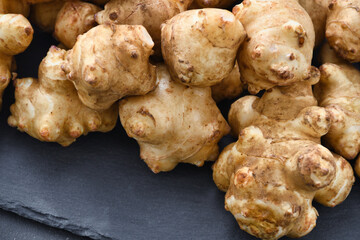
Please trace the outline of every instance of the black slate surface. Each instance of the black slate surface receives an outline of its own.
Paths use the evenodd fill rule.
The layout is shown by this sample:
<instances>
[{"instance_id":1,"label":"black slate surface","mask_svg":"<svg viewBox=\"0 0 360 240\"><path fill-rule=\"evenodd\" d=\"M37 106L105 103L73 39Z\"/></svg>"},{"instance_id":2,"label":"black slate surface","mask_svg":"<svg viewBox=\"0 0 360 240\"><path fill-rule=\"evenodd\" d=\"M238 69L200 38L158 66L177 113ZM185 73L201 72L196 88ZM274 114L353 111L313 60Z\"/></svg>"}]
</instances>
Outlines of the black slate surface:
<instances>
[{"instance_id":1,"label":"black slate surface","mask_svg":"<svg viewBox=\"0 0 360 240\"><path fill-rule=\"evenodd\" d=\"M81 237L75 235L60 229L53 228L25 218L19 216L13 213L2 210L0 210L0 238L3 240L90 240L89 238Z\"/></svg>"},{"instance_id":2,"label":"black slate surface","mask_svg":"<svg viewBox=\"0 0 360 240\"><path fill-rule=\"evenodd\" d=\"M9 114L8 108L13 101L12 94L13 90L11 86L6 92L3 110L0 114L0 207L4 209L51 226L65 229L79 235L86 236L96 239L254 239L240 230L231 214L224 210L224 194L217 189L212 180L211 163L202 168L186 165L180 165L172 172L154 175L139 158L139 150L135 141L128 138L119 124L115 130L106 134L94 133L80 139L68 148L64 148L57 144L43 143L11 128L6 123L6 119ZM349 198L338 207L331 209L316 205L320 215L317 226L305 239L360 239L360 187L357 181ZM17 58L20 77L35 76L39 62L45 55L48 47L53 43L50 36L37 33L34 42L29 50ZM228 139L221 144L232 141Z\"/></svg>"}]
</instances>

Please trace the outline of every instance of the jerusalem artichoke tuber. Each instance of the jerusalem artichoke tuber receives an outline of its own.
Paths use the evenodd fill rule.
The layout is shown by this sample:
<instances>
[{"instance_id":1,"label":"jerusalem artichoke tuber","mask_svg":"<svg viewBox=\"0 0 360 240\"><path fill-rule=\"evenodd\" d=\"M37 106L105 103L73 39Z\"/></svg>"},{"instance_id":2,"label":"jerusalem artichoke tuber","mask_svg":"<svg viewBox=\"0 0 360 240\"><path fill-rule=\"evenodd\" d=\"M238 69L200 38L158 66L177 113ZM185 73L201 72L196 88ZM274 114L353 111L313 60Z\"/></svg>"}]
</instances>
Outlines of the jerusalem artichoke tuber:
<instances>
[{"instance_id":1,"label":"jerusalem artichoke tuber","mask_svg":"<svg viewBox=\"0 0 360 240\"><path fill-rule=\"evenodd\" d=\"M73 47L76 41L78 36L86 32L92 28L96 26L95 19L95 14L101 10L100 8L93 4L88 3L80 1L73 1L65 3L58 13L55 25L54 36L69 49Z\"/></svg>"},{"instance_id":2,"label":"jerusalem artichoke tuber","mask_svg":"<svg viewBox=\"0 0 360 240\"><path fill-rule=\"evenodd\" d=\"M93 28L83 35L80 35L76 43L72 49L66 53L63 69L67 75L68 79L73 82L78 92L81 101L87 106L96 110L105 110L118 100L126 96L133 95L143 95L154 89L156 80L155 71L155 67L149 63L149 57L152 52L153 42L151 38L143 26L115 25L100 25Z\"/></svg>"},{"instance_id":3,"label":"jerusalem artichoke tuber","mask_svg":"<svg viewBox=\"0 0 360 240\"><path fill-rule=\"evenodd\" d=\"M235 131L240 133L238 141L226 147L213 167L213 176L216 184L220 190L226 191L225 206L235 217L241 228L254 236L264 239L277 239L283 236L298 237L306 235L316 226L317 211L311 204L313 199L326 206L332 207L342 202L350 192L354 179L352 168L346 160L320 145L320 137L326 134L331 124L330 116L324 108L313 106L317 103L312 95L311 86L315 81L315 75L311 82L300 82L288 87L275 87L268 92L260 99L254 96L248 96L240 99L232 105L229 115L231 127L236 126ZM239 117L231 117L232 114Z\"/></svg>"},{"instance_id":4,"label":"jerusalem artichoke tuber","mask_svg":"<svg viewBox=\"0 0 360 240\"><path fill-rule=\"evenodd\" d=\"M162 25L162 53L173 79L186 85L203 87L215 85L219 83L230 74L234 67L237 50L244 39L246 34L242 25L230 11L219 9L203 9L199 10L190 10L177 15Z\"/></svg>"},{"instance_id":5,"label":"jerusalem artichoke tuber","mask_svg":"<svg viewBox=\"0 0 360 240\"><path fill-rule=\"evenodd\" d=\"M347 60L351 62L360 62L360 0L333 0L330 2L329 9L330 9L326 25L326 36L329 43L332 48L342 57Z\"/></svg>"},{"instance_id":6,"label":"jerusalem artichoke tuber","mask_svg":"<svg viewBox=\"0 0 360 240\"><path fill-rule=\"evenodd\" d=\"M97 14L96 15L96 21L100 24L108 24L112 23L117 24L142 25L147 29L155 44L155 54L161 57L161 31L160 27L162 23L181 12L186 11L192 0L147 0L143 1L137 0L111 0L105 5L105 9Z\"/></svg>"},{"instance_id":7,"label":"jerusalem artichoke tuber","mask_svg":"<svg viewBox=\"0 0 360 240\"><path fill-rule=\"evenodd\" d=\"M266 1L256 0L244 0L241 4L234 7L233 11L236 16L244 26L248 36L240 48L238 55L238 62L243 81L248 84L248 88L249 92L254 94L263 89L269 89L275 86L280 86L289 85L295 82L307 80L311 75L311 63L315 39L315 34L313 24L308 14L300 5L296 0L270 0Z\"/></svg>"},{"instance_id":8,"label":"jerusalem artichoke tuber","mask_svg":"<svg viewBox=\"0 0 360 240\"><path fill-rule=\"evenodd\" d=\"M170 171L179 163L189 163L201 166L207 161L215 160L218 154L218 148L217 144L220 139L230 131L229 126L212 99L210 88L187 87L172 80L165 65L159 65L157 68L157 88L153 91L144 96L130 97L120 101L120 120L128 135L136 139L140 146L140 156L147 164L153 172L157 173L161 171Z\"/></svg>"},{"instance_id":9,"label":"jerusalem artichoke tuber","mask_svg":"<svg viewBox=\"0 0 360 240\"><path fill-rule=\"evenodd\" d=\"M12 76L11 72L11 68L13 56L18 54L24 51L30 44L32 40L33 36L33 29L28 20L23 16L19 14L0 14L0 109L2 104L2 95L4 90L7 86Z\"/></svg>"},{"instance_id":10,"label":"jerusalem artichoke tuber","mask_svg":"<svg viewBox=\"0 0 360 240\"><path fill-rule=\"evenodd\" d=\"M77 138L90 132L98 131L105 132L112 130L115 126L117 119L117 105L115 104L105 111L96 111L88 108L82 104L72 83L66 79L65 73L62 71L61 66L64 62L64 57L65 51L52 46L48 53L47 57L43 60L39 68L39 80L28 78L15 80L15 96L16 102L11 107L11 115L8 120L9 125L16 127L21 131L28 133L29 135L42 141L53 142L57 142L63 146L67 146L74 142Z\"/></svg>"}]
</instances>

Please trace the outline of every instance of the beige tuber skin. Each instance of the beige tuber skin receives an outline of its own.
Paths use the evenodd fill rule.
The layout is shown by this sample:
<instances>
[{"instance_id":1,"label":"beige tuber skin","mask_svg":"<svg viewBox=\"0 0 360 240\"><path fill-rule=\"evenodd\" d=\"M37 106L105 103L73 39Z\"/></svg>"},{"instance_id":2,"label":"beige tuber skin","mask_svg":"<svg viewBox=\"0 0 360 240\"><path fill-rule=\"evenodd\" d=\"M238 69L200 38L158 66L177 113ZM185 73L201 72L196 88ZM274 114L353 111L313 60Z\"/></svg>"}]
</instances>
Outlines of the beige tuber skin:
<instances>
[{"instance_id":1,"label":"beige tuber skin","mask_svg":"<svg viewBox=\"0 0 360 240\"><path fill-rule=\"evenodd\" d=\"M86 32L92 28L96 26L95 18L95 14L101 10L99 7L93 4L80 1L69 1L71 2L66 2L58 13L55 26L54 35L66 48L71 49L75 44L78 36Z\"/></svg>"},{"instance_id":2,"label":"beige tuber skin","mask_svg":"<svg viewBox=\"0 0 360 240\"><path fill-rule=\"evenodd\" d=\"M211 87L212 95L213 99L217 102L219 102L225 99L233 99L237 97L243 92L244 86L240 78L240 72L238 66L236 62L235 66L229 75L218 84Z\"/></svg>"},{"instance_id":3,"label":"beige tuber skin","mask_svg":"<svg viewBox=\"0 0 360 240\"><path fill-rule=\"evenodd\" d=\"M116 123L118 114L117 109L117 105L115 104L107 110L99 112L88 108L82 104L72 83L66 79L65 73L61 70L61 66L64 62L64 57L65 51L52 46L47 56L41 63L39 69L39 80L28 78L15 80L15 96L16 102L10 107L11 115L8 120L9 125L27 133L31 136L42 141L51 142L57 142L63 146L67 146L74 142L76 138L94 131L107 132L113 129Z\"/></svg>"},{"instance_id":4,"label":"beige tuber skin","mask_svg":"<svg viewBox=\"0 0 360 240\"><path fill-rule=\"evenodd\" d=\"M30 18L32 22L42 30L46 32L53 33L55 29L55 25L57 16L60 10L66 2L63 0L57 0L55 1L49 2L36 4L32 6L31 7L31 13Z\"/></svg>"},{"instance_id":5,"label":"beige tuber skin","mask_svg":"<svg viewBox=\"0 0 360 240\"><path fill-rule=\"evenodd\" d=\"M315 34L315 46L320 46L323 41L324 41L325 37L325 31L329 1L331 0L299 0L300 5L305 9L311 18L312 21L314 26Z\"/></svg>"},{"instance_id":6,"label":"beige tuber skin","mask_svg":"<svg viewBox=\"0 0 360 240\"><path fill-rule=\"evenodd\" d=\"M217 158L219 149L217 144L220 139L230 131L228 124L221 114L215 103L211 97L211 92L210 88L187 87L172 80L168 71L165 65L157 65L157 88L153 91L144 96L130 97L120 101L119 113L121 122L129 137L135 138L138 142L140 146L140 156L154 173L172 170L179 163L190 163L201 167L205 161L212 161Z\"/></svg>"},{"instance_id":7,"label":"beige tuber skin","mask_svg":"<svg viewBox=\"0 0 360 240\"><path fill-rule=\"evenodd\" d=\"M30 10L30 6L27 2L26 0L0 0L0 13L3 14L11 13L16 14L21 14L25 16L26 18L29 14Z\"/></svg>"},{"instance_id":8,"label":"beige tuber skin","mask_svg":"<svg viewBox=\"0 0 360 240\"><path fill-rule=\"evenodd\" d=\"M19 14L0 14L0 110L2 103L2 95L4 90L9 83L12 77L11 71L13 56L18 54L24 51L30 44L33 38L33 29L31 25L27 19L23 16Z\"/></svg>"},{"instance_id":9,"label":"beige tuber skin","mask_svg":"<svg viewBox=\"0 0 360 240\"><path fill-rule=\"evenodd\" d=\"M325 144L329 145L339 154L349 160L354 159L360 151L360 71L358 70L350 64L340 59L325 45L321 53L324 63L321 67L321 79L315 88L315 95L319 101L319 105L326 108L329 113L332 120L331 128L324 138Z\"/></svg>"},{"instance_id":10,"label":"beige tuber skin","mask_svg":"<svg viewBox=\"0 0 360 240\"><path fill-rule=\"evenodd\" d=\"M219 9L203 9L199 10L190 10L177 15L162 25L162 51L165 62L173 79L188 86L194 86L203 87L215 85L219 83L230 74L234 67L237 50L244 39L246 34L242 25L230 11Z\"/></svg>"},{"instance_id":11,"label":"beige tuber skin","mask_svg":"<svg viewBox=\"0 0 360 240\"><path fill-rule=\"evenodd\" d=\"M313 24L308 14L300 5L296 0L270 0L266 1L258 0L245 0L234 8L233 12L244 26L248 36L240 48L238 54L238 62L243 82L248 84L248 89L250 93L255 94L264 89L269 89L275 86L283 86L309 79L312 74L311 62L315 40L315 36Z\"/></svg>"},{"instance_id":12,"label":"beige tuber skin","mask_svg":"<svg viewBox=\"0 0 360 240\"><path fill-rule=\"evenodd\" d=\"M192 5L190 6L193 8L226 8L230 7L238 1L236 0L194 0Z\"/></svg>"},{"instance_id":13,"label":"beige tuber skin","mask_svg":"<svg viewBox=\"0 0 360 240\"><path fill-rule=\"evenodd\" d=\"M213 167L213 178L219 189L226 192L225 201L225 208L233 214L241 228L254 236L264 239L278 239L284 236L299 237L306 235L315 227L318 213L312 205L313 199L326 206L333 207L341 203L348 195L354 181L353 171L349 163L340 156L333 154L320 144L320 138L328 132L331 123L329 113L323 108L315 106L316 101L312 95L311 84L317 83L315 75L311 82L300 82L288 87L276 87L265 93L261 99L255 96L247 96L240 99L232 105L229 115L230 124L239 134L238 141L226 147Z\"/></svg>"},{"instance_id":14,"label":"beige tuber skin","mask_svg":"<svg viewBox=\"0 0 360 240\"><path fill-rule=\"evenodd\" d=\"M160 27L165 21L182 12L187 10L192 1L193 0L111 0L105 5L105 9L96 15L96 21L100 24L108 24L112 23L117 24L142 25L147 29L155 44L155 54L161 57L161 31Z\"/></svg>"},{"instance_id":15,"label":"beige tuber skin","mask_svg":"<svg viewBox=\"0 0 360 240\"><path fill-rule=\"evenodd\" d=\"M152 48L154 44L151 38L143 26L115 25L100 25L93 28L83 35L80 35L76 43L72 49L66 53L65 60L63 67L68 79L74 83L81 101L90 108L97 110L103 110L107 109L114 103L125 96L136 95L143 95L154 89L156 81L155 67L149 63L149 57L152 52Z\"/></svg>"},{"instance_id":16,"label":"beige tuber skin","mask_svg":"<svg viewBox=\"0 0 360 240\"><path fill-rule=\"evenodd\" d=\"M326 25L326 36L329 43L332 48L343 58L351 62L360 62L360 0L333 0L330 2L329 9L330 9Z\"/></svg>"}]
</instances>

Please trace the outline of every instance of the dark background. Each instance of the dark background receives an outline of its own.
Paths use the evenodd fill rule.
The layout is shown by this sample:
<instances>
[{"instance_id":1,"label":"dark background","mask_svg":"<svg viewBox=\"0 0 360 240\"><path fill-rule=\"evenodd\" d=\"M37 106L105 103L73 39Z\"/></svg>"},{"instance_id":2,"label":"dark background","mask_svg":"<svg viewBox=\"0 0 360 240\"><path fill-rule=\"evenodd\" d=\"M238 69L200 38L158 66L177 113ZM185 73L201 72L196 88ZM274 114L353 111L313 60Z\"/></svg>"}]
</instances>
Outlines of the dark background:
<instances>
[{"instance_id":1,"label":"dark background","mask_svg":"<svg viewBox=\"0 0 360 240\"><path fill-rule=\"evenodd\" d=\"M105 134L93 133L81 138L70 147L64 148L54 143L43 143L8 126L6 120L9 115L9 107L13 101L13 86L6 89L3 110L0 114L0 207L51 226L65 229L74 233L98 239L255 239L240 230L232 215L224 210L224 194L218 190L212 180L211 163L202 168L181 164L174 171L167 173L153 174L139 157L137 142L127 137L120 124L112 132ZM332 209L314 204L319 212L317 227L303 239L360 239L360 189L358 178L349 198L342 204ZM0 211L0 239L83 239L68 232L49 227L4 211ZM38 65L46 53L50 45L56 43L50 36L37 31L30 49L17 57L19 77L36 77ZM230 102L223 102L220 107L225 113L228 109ZM221 142L222 147L234 140L228 137Z\"/></svg>"}]
</instances>

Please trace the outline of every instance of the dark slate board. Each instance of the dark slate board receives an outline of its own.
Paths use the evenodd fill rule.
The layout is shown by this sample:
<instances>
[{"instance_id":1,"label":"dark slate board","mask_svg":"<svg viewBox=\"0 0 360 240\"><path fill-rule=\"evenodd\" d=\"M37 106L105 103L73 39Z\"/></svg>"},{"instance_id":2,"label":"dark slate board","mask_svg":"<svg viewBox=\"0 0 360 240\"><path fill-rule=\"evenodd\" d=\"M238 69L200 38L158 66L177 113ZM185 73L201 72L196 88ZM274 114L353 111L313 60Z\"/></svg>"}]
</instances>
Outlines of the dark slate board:
<instances>
[{"instance_id":1,"label":"dark slate board","mask_svg":"<svg viewBox=\"0 0 360 240\"><path fill-rule=\"evenodd\" d=\"M25 218L19 216L13 213L2 210L0 210L0 235L2 240L31 240L29 239L38 240L89 240L89 238L81 237L75 235L60 229L53 228Z\"/></svg>"},{"instance_id":2,"label":"dark slate board","mask_svg":"<svg viewBox=\"0 0 360 240\"><path fill-rule=\"evenodd\" d=\"M139 150L135 141L128 138L119 124L115 130L106 134L94 133L80 139L68 148L64 148L57 144L43 143L11 128L6 123L6 119L9 114L9 106L13 101L12 96L13 88L9 87L6 92L4 107L0 115L0 207L4 209L51 226L65 229L79 235L86 236L96 239L254 239L240 229L231 214L224 210L224 194L217 189L212 180L211 163L202 168L186 165L180 165L172 172L154 175L139 158ZM360 239L360 233L360 187L357 181L349 198L341 205L333 209L317 206L320 215L317 226L305 239ZM37 66L52 42L51 37L37 32L34 42L29 50L17 58L20 77L36 76ZM228 138L223 141L222 146L232 140Z\"/></svg>"}]
</instances>

